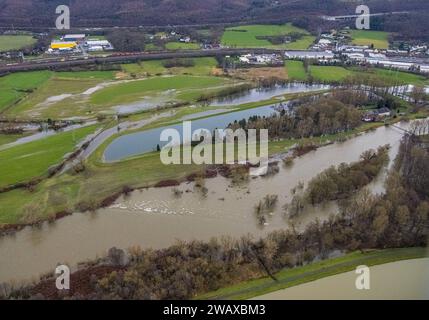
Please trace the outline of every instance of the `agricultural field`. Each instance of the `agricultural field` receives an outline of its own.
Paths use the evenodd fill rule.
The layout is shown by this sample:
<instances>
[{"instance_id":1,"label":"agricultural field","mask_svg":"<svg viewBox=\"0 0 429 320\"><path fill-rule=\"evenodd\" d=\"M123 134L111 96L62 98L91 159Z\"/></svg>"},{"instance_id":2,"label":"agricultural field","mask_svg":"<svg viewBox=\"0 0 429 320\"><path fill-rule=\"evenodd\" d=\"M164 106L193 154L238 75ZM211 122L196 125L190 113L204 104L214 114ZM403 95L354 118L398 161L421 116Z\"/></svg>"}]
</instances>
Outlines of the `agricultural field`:
<instances>
[{"instance_id":1,"label":"agricultural field","mask_svg":"<svg viewBox=\"0 0 429 320\"><path fill-rule=\"evenodd\" d=\"M192 59L193 65L188 67L177 67L167 68L163 65L169 61L167 60L157 60L145 61L138 63L130 64L126 64L122 65L123 71L128 74L137 77L142 77L165 74L172 74L177 75L181 74L198 75L211 75L216 72L217 66L217 62L215 58L209 57L203 57L201 58L196 58Z\"/></svg>"},{"instance_id":2,"label":"agricultural field","mask_svg":"<svg viewBox=\"0 0 429 320\"><path fill-rule=\"evenodd\" d=\"M18 102L19 100L23 98L28 94L34 91L38 88L50 78L52 72L46 71L36 71L38 72L24 73L17 73L2 77L0 77L0 114L7 108Z\"/></svg>"},{"instance_id":3,"label":"agricultural field","mask_svg":"<svg viewBox=\"0 0 429 320\"><path fill-rule=\"evenodd\" d=\"M21 75L22 77L29 76L40 80L37 85L31 91L21 96L22 100L17 104L6 111L5 115L9 117L32 118L51 118L55 119L63 117L72 117L78 115L86 116L91 115L91 109L85 102L89 94L85 94L86 91L102 83L114 79L114 73L110 71L97 71L91 72L46 72L41 75L33 72ZM12 86L16 86L17 82L16 79L9 79ZM0 79L7 79L19 74L14 74Z\"/></svg>"},{"instance_id":4,"label":"agricultural field","mask_svg":"<svg viewBox=\"0 0 429 320\"><path fill-rule=\"evenodd\" d=\"M0 35L0 52L8 51L13 50L18 50L32 45L36 43L37 41L36 39L29 35Z\"/></svg>"},{"instance_id":5,"label":"agricultural field","mask_svg":"<svg viewBox=\"0 0 429 320\"><path fill-rule=\"evenodd\" d=\"M165 44L165 48L168 50L195 50L200 48L200 45L196 43L191 43L173 42L169 42Z\"/></svg>"},{"instance_id":6,"label":"agricultural field","mask_svg":"<svg viewBox=\"0 0 429 320\"><path fill-rule=\"evenodd\" d=\"M250 25L227 28L222 36L221 43L226 46L241 48L272 48L300 50L306 49L314 42L315 38L309 34L306 30L295 27L289 23L284 25ZM274 45L267 39L260 38L262 37L285 36L292 33L300 33L304 36L293 43Z\"/></svg>"},{"instance_id":7,"label":"agricultural field","mask_svg":"<svg viewBox=\"0 0 429 320\"><path fill-rule=\"evenodd\" d=\"M95 118L99 112L110 113L117 112L111 108L116 104L121 104L138 101L144 99L152 99L156 105L172 102L191 102L198 98L204 93L213 93L230 80L212 76L219 74L216 58L194 58L189 66L165 67L167 60L146 61L139 63L122 65L122 70L116 71L41 72L19 73L10 75L0 78L0 112L3 111L3 115L9 118L31 119L65 119L77 117L82 118ZM109 95L107 99L99 98L105 94ZM157 97L161 92L168 93L161 97ZM146 82L148 76L156 76ZM113 96L119 96L111 98L108 92L112 92Z\"/></svg>"},{"instance_id":8,"label":"agricultural field","mask_svg":"<svg viewBox=\"0 0 429 320\"><path fill-rule=\"evenodd\" d=\"M45 176L49 167L60 162L65 154L71 152L80 140L95 131L97 126L95 125L61 133L35 141L8 148L0 151L0 187L4 187L16 183L29 181L34 178Z\"/></svg>"},{"instance_id":9,"label":"agricultural field","mask_svg":"<svg viewBox=\"0 0 429 320\"><path fill-rule=\"evenodd\" d=\"M348 77L352 75L353 75L353 71L351 71L345 68L336 66L310 66L310 73L314 80L324 82L339 82L346 79Z\"/></svg>"},{"instance_id":10,"label":"agricultural field","mask_svg":"<svg viewBox=\"0 0 429 320\"><path fill-rule=\"evenodd\" d=\"M357 30L351 30L352 43L356 45L367 45L369 46L374 45L374 48L381 49L389 49L389 43L388 38L389 34L386 32L379 31Z\"/></svg>"},{"instance_id":11,"label":"agricultural field","mask_svg":"<svg viewBox=\"0 0 429 320\"><path fill-rule=\"evenodd\" d=\"M308 76L304 68L303 62L301 61L287 60L286 63L286 67L287 71L288 79L298 81L306 81L308 77Z\"/></svg>"}]
</instances>

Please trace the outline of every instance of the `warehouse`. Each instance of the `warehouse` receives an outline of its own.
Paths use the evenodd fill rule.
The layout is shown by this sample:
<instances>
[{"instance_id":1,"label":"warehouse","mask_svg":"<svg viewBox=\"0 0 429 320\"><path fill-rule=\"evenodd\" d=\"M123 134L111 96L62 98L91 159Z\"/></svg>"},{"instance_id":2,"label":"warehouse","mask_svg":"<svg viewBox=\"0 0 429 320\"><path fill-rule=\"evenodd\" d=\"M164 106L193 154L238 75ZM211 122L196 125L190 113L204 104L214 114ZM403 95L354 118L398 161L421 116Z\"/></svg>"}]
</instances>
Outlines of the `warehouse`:
<instances>
[{"instance_id":1,"label":"warehouse","mask_svg":"<svg viewBox=\"0 0 429 320\"><path fill-rule=\"evenodd\" d=\"M89 40L84 43L84 47L88 49L88 51L98 51L109 50L113 50L113 47L109 41L105 40Z\"/></svg>"},{"instance_id":2,"label":"warehouse","mask_svg":"<svg viewBox=\"0 0 429 320\"><path fill-rule=\"evenodd\" d=\"M77 43L75 42L66 42L62 41L60 42L52 42L48 51L50 52L59 51L72 51L76 49L77 47Z\"/></svg>"},{"instance_id":3,"label":"warehouse","mask_svg":"<svg viewBox=\"0 0 429 320\"><path fill-rule=\"evenodd\" d=\"M85 40L86 36L85 34L66 34L62 39L63 41L68 42L83 42Z\"/></svg>"}]
</instances>

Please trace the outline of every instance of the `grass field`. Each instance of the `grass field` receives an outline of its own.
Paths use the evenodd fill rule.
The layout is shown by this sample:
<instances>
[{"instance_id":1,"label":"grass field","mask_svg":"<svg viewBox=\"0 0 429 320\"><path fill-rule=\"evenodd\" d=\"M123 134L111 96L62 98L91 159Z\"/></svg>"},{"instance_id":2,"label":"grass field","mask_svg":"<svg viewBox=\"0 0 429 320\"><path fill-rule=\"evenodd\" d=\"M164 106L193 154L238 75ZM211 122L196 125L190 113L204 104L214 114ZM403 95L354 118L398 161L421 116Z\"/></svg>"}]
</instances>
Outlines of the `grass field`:
<instances>
[{"instance_id":1,"label":"grass field","mask_svg":"<svg viewBox=\"0 0 429 320\"><path fill-rule=\"evenodd\" d=\"M5 76L0 78L0 112L9 107L21 99L27 94L35 90L39 87L50 78L52 72L46 71L35 71L37 72L23 73L17 73Z\"/></svg>"},{"instance_id":2,"label":"grass field","mask_svg":"<svg viewBox=\"0 0 429 320\"><path fill-rule=\"evenodd\" d=\"M20 138L21 138L25 136L22 134L0 134L0 149L2 145L8 144L13 142Z\"/></svg>"},{"instance_id":3,"label":"grass field","mask_svg":"<svg viewBox=\"0 0 429 320\"><path fill-rule=\"evenodd\" d=\"M37 177L44 176L47 172L48 168L53 165L59 163L65 154L72 151L77 143L89 134L95 131L96 125L86 127L67 132L59 133L53 136L13 147L0 151L0 187L2 187L20 182L25 182Z\"/></svg>"},{"instance_id":4,"label":"grass field","mask_svg":"<svg viewBox=\"0 0 429 320\"><path fill-rule=\"evenodd\" d=\"M357 30L351 30L352 43L358 45L367 45L369 46L374 45L374 48L381 49L389 49L388 33L386 32L379 31Z\"/></svg>"},{"instance_id":5,"label":"grass field","mask_svg":"<svg viewBox=\"0 0 429 320\"><path fill-rule=\"evenodd\" d=\"M171 74L179 75L179 74L202 75L211 75L218 64L216 59L211 57L203 57L201 58L196 58L192 59L194 65L189 67L181 67L165 68L164 65L168 60L154 60L131 64L126 64L122 65L123 71L129 74L132 74L138 77L148 76L152 75Z\"/></svg>"},{"instance_id":6,"label":"grass field","mask_svg":"<svg viewBox=\"0 0 429 320\"><path fill-rule=\"evenodd\" d=\"M173 94L173 100L190 101L196 99L212 87L221 86L229 82L225 79L215 77L178 75L169 77L158 77L141 80L115 85L101 90L92 95L90 101L93 105L112 106L116 104L122 104L137 101L148 95L155 95L160 94L168 90L177 90Z\"/></svg>"},{"instance_id":7,"label":"grass field","mask_svg":"<svg viewBox=\"0 0 429 320\"><path fill-rule=\"evenodd\" d=\"M34 44L38 41L31 36L27 35L0 35L0 52L12 50L18 50Z\"/></svg>"},{"instance_id":8,"label":"grass field","mask_svg":"<svg viewBox=\"0 0 429 320\"><path fill-rule=\"evenodd\" d=\"M339 82L354 74L354 72L349 70L342 67L334 66L311 66L310 68L310 72L312 76L316 81L327 82Z\"/></svg>"},{"instance_id":9,"label":"grass field","mask_svg":"<svg viewBox=\"0 0 429 320\"><path fill-rule=\"evenodd\" d=\"M305 71L304 66L302 61L287 60L286 62L286 66L288 77L288 79L299 81L306 81L308 77L307 73Z\"/></svg>"},{"instance_id":10,"label":"grass field","mask_svg":"<svg viewBox=\"0 0 429 320\"><path fill-rule=\"evenodd\" d=\"M398 261L428 257L428 253L427 248L407 248L378 250L374 250L367 253L353 252L341 257L322 261L290 269L285 269L276 274L277 282L268 277L245 282L196 297L198 299L212 299L227 300L248 299L276 291L330 276L355 270L356 267L360 265L373 266Z\"/></svg>"},{"instance_id":11,"label":"grass field","mask_svg":"<svg viewBox=\"0 0 429 320\"><path fill-rule=\"evenodd\" d=\"M222 36L221 43L226 46L244 48L274 48L293 49L297 50L302 49L307 49L315 39L314 37L310 35L306 30L295 27L291 23L283 25L250 25L227 28ZM274 45L266 39L261 39L258 37L269 36L283 36L291 33L296 32L304 34L302 38L294 42L288 44Z\"/></svg>"},{"instance_id":12,"label":"grass field","mask_svg":"<svg viewBox=\"0 0 429 320\"><path fill-rule=\"evenodd\" d=\"M173 42L167 42L165 46L167 50L193 50L200 49L200 45L196 43L191 43Z\"/></svg>"}]
</instances>

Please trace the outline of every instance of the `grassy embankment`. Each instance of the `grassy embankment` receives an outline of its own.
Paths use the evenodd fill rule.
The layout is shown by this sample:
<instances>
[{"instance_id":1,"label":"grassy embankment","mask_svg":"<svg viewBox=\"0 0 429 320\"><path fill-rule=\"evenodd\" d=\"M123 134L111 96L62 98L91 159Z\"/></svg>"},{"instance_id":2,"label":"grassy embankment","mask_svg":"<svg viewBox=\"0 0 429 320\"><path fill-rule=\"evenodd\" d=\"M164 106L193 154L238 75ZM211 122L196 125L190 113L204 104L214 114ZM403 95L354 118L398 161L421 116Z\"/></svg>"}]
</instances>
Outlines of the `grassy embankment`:
<instances>
[{"instance_id":1,"label":"grassy embankment","mask_svg":"<svg viewBox=\"0 0 429 320\"><path fill-rule=\"evenodd\" d=\"M31 46L37 42L37 40L31 36L29 35L0 35L0 52L2 52L12 50L18 50L26 47Z\"/></svg>"},{"instance_id":2,"label":"grassy embankment","mask_svg":"<svg viewBox=\"0 0 429 320\"><path fill-rule=\"evenodd\" d=\"M309 34L306 30L298 28L289 23L284 25L252 25L232 27L226 29L222 37L221 42L225 46L241 48L260 48L279 49L302 50L306 49L314 42L315 37ZM294 42L283 44L274 45L267 39L260 38L262 37L285 36L292 33L300 33L304 36Z\"/></svg>"},{"instance_id":3,"label":"grassy embankment","mask_svg":"<svg viewBox=\"0 0 429 320\"><path fill-rule=\"evenodd\" d=\"M351 30L350 34L352 39L352 43L356 45L371 46L373 45L375 49L389 49L389 40L388 42L389 32L378 31L358 30Z\"/></svg>"},{"instance_id":4,"label":"grassy embankment","mask_svg":"<svg viewBox=\"0 0 429 320\"><path fill-rule=\"evenodd\" d=\"M212 299L229 300L248 299L313 281L330 276L351 271L360 265L373 266L404 260L414 259L428 257L428 252L426 248L399 248L397 249L373 250L366 253L358 252L353 252L340 257L289 269L285 269L274 275L279 280L276 282L269 277L251 280L195 297L197 299Z\"/></svg>"}]
</instances>

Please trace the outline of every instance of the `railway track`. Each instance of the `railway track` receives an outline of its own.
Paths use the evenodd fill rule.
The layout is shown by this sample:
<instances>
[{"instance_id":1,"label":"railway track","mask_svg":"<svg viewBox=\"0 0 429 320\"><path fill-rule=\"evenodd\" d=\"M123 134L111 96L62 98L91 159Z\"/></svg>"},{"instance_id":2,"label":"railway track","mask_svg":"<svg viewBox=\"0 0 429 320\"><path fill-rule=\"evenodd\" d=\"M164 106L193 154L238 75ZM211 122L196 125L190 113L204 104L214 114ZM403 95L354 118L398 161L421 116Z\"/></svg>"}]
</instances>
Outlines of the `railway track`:
<instances>
[{"instance_id":1,"label":"railway track","mask_svg":"<svg viewBox=\"0 0 429 320\"><path fill-rule=\"evenodd\" d=\"M68 67L80 66L98 64L108 64L132 62L150 60L181 58L206 57L211 57L229 55L238 55L250 53L260 54L265 53L284 53L284 50L262 49L259 48L255 49L226 49L204 50L191 50L176 52L166 51L162 52L150 53L123 54L113 55L105 57L90 57L77 59L75 58L62 61L63 60L49 61L36 61L26 62L10 65L6 65L0 66L0 75L3 75L16 72L54 69L52 70Z\"/></svg>"}]
</instances>

